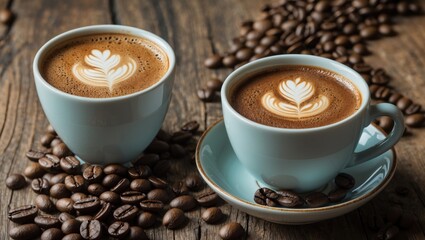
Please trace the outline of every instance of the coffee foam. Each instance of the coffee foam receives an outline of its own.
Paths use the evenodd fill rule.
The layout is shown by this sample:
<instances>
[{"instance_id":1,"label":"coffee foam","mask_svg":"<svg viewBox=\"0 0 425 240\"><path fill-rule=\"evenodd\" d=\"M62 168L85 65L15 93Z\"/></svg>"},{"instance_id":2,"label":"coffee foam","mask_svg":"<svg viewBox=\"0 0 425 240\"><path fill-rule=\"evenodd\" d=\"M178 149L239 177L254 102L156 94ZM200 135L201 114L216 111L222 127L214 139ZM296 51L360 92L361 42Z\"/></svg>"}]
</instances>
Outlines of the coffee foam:
<instances>
[{"instance_id":1,"label":"coffee foam","mask_svg":"<svg viewBox=\"0 0 425 240\"><path fill-rule=\"evenodd\" d=\"M152 42L146 39L123 34L100 34L96 35L84 36L69 40L49 51L42 62L41 71L42 76L52 85L62 91L75 95L94 98L106 98L130 94L147 88L159 81L167 72L169 65L168 58L165 52L158 46Z\"/></svg>"},{"instance_id":2,"label":"coffee foam","mask_svg":"<svg viewBox=\"0 0 425 240\"><path fill-rule=\"evenodd\" d=\"M324 69L307 66L294 66L288 65L266 70L248 77L240 84L232 89L230 101L234 109L242 115L253 121L266 125L284 128L308 128L322 126L337 122L351 115L360 107L361 101L361 94L350 80L336 73Z\"/></svg>"}]
</instances>

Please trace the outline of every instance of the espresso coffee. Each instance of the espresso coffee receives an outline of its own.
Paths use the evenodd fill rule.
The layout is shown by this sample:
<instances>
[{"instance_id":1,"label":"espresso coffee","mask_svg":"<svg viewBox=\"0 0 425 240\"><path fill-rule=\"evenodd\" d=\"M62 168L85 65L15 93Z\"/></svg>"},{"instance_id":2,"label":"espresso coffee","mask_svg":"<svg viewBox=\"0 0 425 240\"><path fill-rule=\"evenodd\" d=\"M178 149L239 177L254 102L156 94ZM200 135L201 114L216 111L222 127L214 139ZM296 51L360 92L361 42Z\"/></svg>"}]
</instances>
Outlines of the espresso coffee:
<instances>
[{"instance_id":1,"label":"espresso coffee","mask_svg":"<svg viewBox=\"0 0 425 240\"><path fill-rule=\"evenodd\" d=\"M120 96L130 94L148 88L160 80L165 74L169 67L169 61L165 52L158 46L154 43L144 38L123 34L98 34L78 37L67 41L50 50L43 59L41 68L41 74L47 82L56 88L64 92L74 95L93 98L104 98Z\"/></svg>"},{"instance_id":2,"label":"espresso coffee","mask_svg":"<svg viewBox=\"0 0 425 240\"><path fill-rule=\"evenodd\" d=\"M297 65L284 65L259 72L248 77L240 84L236 86L231 90L230 101L232 106L238 113L251 120L261 124L282 128L293 128L297 129L318 127L328 125L344 119L350 116L360 107L362 100L360 92L352 82L343 76L332 71L316 67Z\"/></svg>"}]
</instances>

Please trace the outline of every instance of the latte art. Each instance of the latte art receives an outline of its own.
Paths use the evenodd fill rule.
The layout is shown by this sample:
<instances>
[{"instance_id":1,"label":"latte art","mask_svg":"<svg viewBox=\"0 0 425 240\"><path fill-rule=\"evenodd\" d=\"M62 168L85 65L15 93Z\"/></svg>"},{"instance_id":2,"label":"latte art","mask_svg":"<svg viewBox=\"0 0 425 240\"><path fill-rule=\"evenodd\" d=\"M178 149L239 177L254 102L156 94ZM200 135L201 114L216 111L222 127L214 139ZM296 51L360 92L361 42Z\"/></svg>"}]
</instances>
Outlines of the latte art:
<instances>
[{"instance_id":1,"label":"latte art","mask_svg":"<svg viewBox=\"0 0 425 240\"><path fill-rule=\"evenodd\" d=\"M99 51L101 50L93 49L89 55L85 56L84 60L88 67L81 63L76 63L72 68L72 72L75 77L82 82L88 85L99 87L108 87L111 92L113 88L113 85L121 82L126 80L132 76L135 72L137 68L136 63L131 57L127 57L123 59L120 55L116 54L111 55L111 51L109 50Z\"/></svg>"},{"instance_id":2,"label":"latte art","mask_svg":"<svg viewBox=\"0 0 425 240\"><path fill-rule=\"evenodd\" d=\"M281 117L294 118L301 118L314 116L319 114L326 110L329 106L329 99L325 96L321 95L314 101L309 101L315 93L315 87L309 82L303 81L298 77L295 81L291 80L283 81L279 84L278 92L280 96L287 100L287 102L282 100L275 96L274 92L272 91L267 92L262 98L261 102L263 107L268 111Z\"/></svg>"}]
</instances>

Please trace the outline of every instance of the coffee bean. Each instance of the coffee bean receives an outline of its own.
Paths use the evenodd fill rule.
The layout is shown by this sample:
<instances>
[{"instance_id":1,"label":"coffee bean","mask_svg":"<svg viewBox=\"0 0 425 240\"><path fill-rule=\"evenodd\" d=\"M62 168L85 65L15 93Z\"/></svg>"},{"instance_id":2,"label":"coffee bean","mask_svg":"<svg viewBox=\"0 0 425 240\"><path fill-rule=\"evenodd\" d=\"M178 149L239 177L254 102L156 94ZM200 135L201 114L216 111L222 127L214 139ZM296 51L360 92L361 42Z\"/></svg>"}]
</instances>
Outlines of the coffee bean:
<instances>
[{"instance_id":1,"label":"coffee bean","mask_svg":"<svg viewBox=\"0 0 425 240\"><path fill-rule=\"evenodd\" d=\"M99 199L104 201L107 202L111 203L115 205L119 204L121 201L119 194L111 191L105 191L107 192L103 192L99 197Z\"/></svg>"},{"instance_id":2,"label":"coffee bean","mask_svg":"<svg viewBox=\"0 0 425 240\"><path fill-rule=\"evenodd\" d=\"M403 210L398 206L396 205L389 208L387 208L386 213L386 218L385 216L386 222L395 224L400 219L403 214Z\"/></svg>"},{"instance_id":3,"label":"coffee bean","mask_svg":"<svg viewBox=\"0 0 425 240\"><path fill-rule=\"evenodd\" d=\"M146 194L136 191L128 191L123 193L122 193L120 197L122 202L125 204L134 204L138 203L143 200L146 199Z\"/></svg>"},{"instance_id":4,"label":"coffee bean","mask_svg":"<svg viewBox=\"0 0 425 240\"><path fill-rule=\"evenodd\" d=\"M100 201L98 197L93 196L75 202L74 204L73 202L73 208L81 213L90 213L94 212L100 208Z\"/></svg>"},{"instance_id":5,"label":"coffee bean","mask_svg":"<svg viewBox=\"0 0 425 240\"><path fill-rule=\"evenodd\" d=\"M351 64L355 64L362 63L364 61L362 56L361 55L356 53L353 53L349 56L348 60Z\"/></svg>"},{"instance_id":6,"label":"coffee bean","mask_svg":"<svg viewBox=\"0 0 425 240\"><path fill-rule=\"evenodd\" d=\"M130 185L130 183L128 179L126 178L124 178L120 180L114 187L109 190L116 193L121 193L128 190L128 189Z\"/></svg>"},{"instance_id":7,"label":"coffee bean","mask_svg":"<svg viewBox=\"0 0 425 240\"><path fill-rule=\"evenodd\" d=\"M155 225L156 221L156 216L150 212L142 212L139 216L137 221L137 225L143 228L149 228Z\"/></svg>"},{"instance_id":8,"label":"coffee bean","mask_svg":"<svg viewBox=\"0 0 425 240\"><path fill-rule=\"evenodd\" d=\"M64 212L60 213L58 217L59 221L63 223L68 220L70 219L74 219L75 217L72 215L68 213Z\"/></svg>"},{"instance_id":9,"label":"coffee bean","mask_svg":"<svg viewBox=\"0 0 425 240\"><path fill-rule=\"evenodd\" d=\"M120 176L125 177L127 174L128 169L122 165L118 164L107 164L109 165L105 166L103 170L104 174L108 175L109 174L116 174Z\"/></svg>"},{"instance_id":10,"label":"coffee bean","mask_svg":"<svg viewBox=\"0 0 425 240\"><path fill-rule=\"evenodd\" d=\"M213 91L220 91L222 86L223 82L217 78L212 78L208 80L206 84L207 88ZM182 130L184 131L197 132L195 131L199 128L199 124L195 121L192 121L186 124L192 123L185 128L189 128L188 127L192 130L183 130L183 127ZM190 126L191 125L193 126Z\"/></svg>"},{"instance_id":11,"label":"coffee bean","mask_svg":"<svg viewBox=\"0 0 425 240\"><path fill-rule=\"evenodd\" d=\"M409 115L417 113L421 111L422 107L421 105L414 103L413 102L410 106L405 109L404 113L407 115Z\"/></svg>"},{"instance_id":12,"label":"coffee bean","mask_svg":"<svg viewBox=\"0 0 425 240\"><path fill-rule=\"evenodd\" d=\"M37 178L32 180L31 185L32 190L36 193L43 194L48 194L50 189L50 185L47 179L41 178Z\"/></svg>"},{"instance_id":13,"label":"coffee bean","mask_svg":"<svg viewBox=\"0 0 425 240\"><path fill-rule=\"evenodd\" d=\"M391 117L385 116L379 118L379 125L384 131L388 133L393 129L394 123L394 122Z\"/></svg>"},{"instance_id":14,"label":"coffee bean","mask_svg":"<svg viewBox=\"0 0 425 240\"><path fill-rule=\"evenodd\" d=\"M69 155L70 150L68 148L64 143L60 143L58 144L54 146L53 145L52 153L56 156L60 158L64 157L68 155Z\"/></svg>"},{"instance_id":15,"label":"coffee bean","mask_svg":"<svg viewBox=\"0 0 425 240\"><path fill-rule=\"evenodd\" d=\"M42 211L47 213L51 213L55 211L56 210L55 206L49 197L49 196L42 194L40 194L35 197L34 202L35 206Z\"/></svg>"},{"instance_id":16,"label":"coffee bean","mask_svg":"<svg viewBox=\"0 0 425 240\"><path fill-rule=\"evenodd\" d=\"M16 190L23 188L26 184L26 181L24 177L20 174L11 174L6 180L6 185L9 189Z\"/></svg>"},{"instance_id":17,"label":"coffee bean","mask_svg":"<svg viewBox=\"0 0 425 240\"><path fill-rule=\"evenodd\" d=\"M179 181L174 184L173 183L172 190L177 196L181 195L185 195L189 193L189 190L185 183L183 181Z\"/></svg>"},{"instance_id":18,"label":"coffee bean","mask_svg":"<svg viewBox=\"0 0 425 240\"><path fill-rule=\"evenodd\" d=\"M108 190L102 185L98 183L92 183L94 184L90 184L87 188L87 190L91 195L98 196L104 192Z\"/></svg>"},{"instance_id":19,"label":"coffee bean","mask_svg":"<svg viewBox=\"0 0 425 240\"><path fill-rule=\"evenodd\" d=\"M159 200L144 200L140 202L140 208L145 211L154 212L158 212L162 210L163 210L164 206L163 202Z\"/></svg>"},{"instance_id":20,"label":"coffee bean","mask_svg":"<svg viewBox=\"0 0 425 240\"><path fill-rule=\"evenodd\" d=\"M41 235L40 240L57 240L62 239L63 235L64 236L62 232L59 228L52 228L45 230Z\"/></svg>"},{"instance_id":21,"label":"coffee bean","mask_svg":"<svg viewBox=\"0 0 425 240\"><path fill-rule=\"evenodd\" d=\"M66 187L69 191L74 192L84 191L85 186L85 182L83 177L80 175L70 175L65 178L64 183Z\"/></svg>"},{"instance_id":22,"label":"coffee bean","mask_svg":"<svg viewBox=\"0 0 425 240\"><path fill-rule=\"evenodd\" d=\"M75 202L83 199L87 198L87 195L86 194L79 192L75 192L77 193L72 194L70 198Z\"/></svg>"},{"instance_id":23,"label":"coffee bean","mask_svg":"<svg viewBox=\"0 0 425 240\"><path fill-rule=\"evenodd\" d=\"M181 145L177 144L171 144L170 147L170 151L171 155L175 158L181 158L187 155L186 151Z\"/></svg>"},{"instance_id":24,"label":"coffee bean","mask_svg":"<svg viewBox=\"0 0 425 240\"><path fill-rule=\"evenodd\" d=\"M189 195L182 195L175 198L169 203L170 207L174 208L178 208L186 212L187 211L189 211L197 207L197 202L193 196Z\"/></svg>"},{"instance_id":25,"label":"coffee bean","mask_svg":"<svg viewBox=\"0 0 425 240\"><path fill-rule=\"evenodd\" d=\"M243 227L238 223L234 222L230 222L221 227L219 231L219 235L222 239L227 240L241 239L245 234L245 231Z\"/></svg>"},{"instance_id":26,"label":"coffee bean","mask_svg":"<svg viewBox=\"0 0 425 240\"><path fill-rule=\"evenodd\" d=\"M158 154L144 154L144 155L137 159L133 164L133 166L142 165L146 165L151 167L155 165L160 159L160 158ZM167 143L167 149L169 148ZM171 135L170 138L171 140Z\"/></svg>"},{"instance_id":27,"label":"coffee bean","mask_svg":"<svg viewBox=\"0 0 425 240\"><path fill-rule=\"evenodd\" d=\"M154 140L146 149L145 151L151 153L158 153L165 152L169 150L169 146L167 142L158 140Z\"/></svg>"},{"instance_id":28,"label":"coffee bean","mask_svg":"<svg viewBox=\"0 0 425 240\"><path fill-rule=\"evenodd\" d=\"M187 217L185 215L183 211L177 208L171 208L164 214L162 224L169 229L177 229L181 228L185 225L187 221Z\"/></svg>"},{"instance_id":29,"label":"coffee bean","mask_svg":"<svg viewBox=\"0 0 425 240\"><path fill-rule=\"evenodd\" d=\"M335 184L340 187L345 189L349 189L353 188L355 184L355 180L351 175L344 173L340 173L336 176L335 180Z\"/></svg>"},{"instance_id":30,"label":"coffee bean","mask_svg":"<svg viewBox=\"0 0 425 240\"><path fill-rule=\"evenodd\" d=\"M361 43L356 43L358 44L355 44L352 48L355 53L362 55L367 55L369 52L368 48L366 47L367 46Z\"/></svg>"},{"instance_id":31,"label":"coffee bean","mask_svg":"<svg viewBox=\"0 0 425 240\"><path fill-rule=\"evenodd\" d=\"M210 102L214 99L215 95L214 91L213 91L209 89L200 88L202 89L198 89L197 94L198 97L201 101L206 102Z\"/></svg>"},{"instance_id":32,"label":"coffee bean","mask_svg":"<svg viewBox=\"0 0 425 240\"><path fill-rule=\"evenodd\" d=\"M329 203L329 201L328 197L324 194L320 192L316 192L310 194L305 197L305 200L308 206L313 208L320 207L324 206Z\"/></svg>"},{"instance_id":33,"label":"coffee bean","mask_svg":"<svg viewBox=\"0 0 425 240\"><path fill-rule=\"evenodd\" d=\"M67 235L66 235L61 239L64 240L83 240L82 236L78 233L72 233Z\"/></svg>"},{"instance_id":34,"label":"coffee bean","mask_svg":"<svg viewBox=\"0 0 425 240\"><path fill-rule=\"evenodd\" d=\"M203 180L196 174L192 174L185 178L185 183L188 188L193 191L199 191L203 186Z\"/></svg>"},{"instance_id":35,"label":"coffee bean","mask_svg":"<svg viewBox=\"0 0 425 240\"><path fill-rule=\"evenodd\" d=\"M24 174L27 178L32 179L42 177L45 173L44 169L41 167L39 163L33 163L31 162L24 170Z\"/></svg>"},{"instance_id":36,"label":"coffee bean","mask_svg":"<svg viewBox=\"0 0 425 240\"><path fill-rule=\"evenodd\" d=\"M153 169L153 173L157 176L163 177L167 175L167 174L170 170L171 169L171 165L169 161L165 160L161 160L156 164L155 165Z\"/></svg>"},{"instance_id":37,"label":"coffee bean","mask_svg":"<svg viewBox=\"0 0 425 240\"><path fill-rule=\"evenodd\" d=\"M266 198L266 202L265 200L267 206L273 207L277 207L280 205L276 202L277 201L272 199Z\"/></svg>"},{"instance_id":38,"label":"coffee bean","mask_svg":"<svg viewBox=\"0 0 425 240\"><path fill-rule=\"evenodd\" d=\"M181 128L182 132L183 131L194 133L198 130L200 125L199 124L197 121L192 121L185 123ZM220 80L213 78L215 79L211 79L208 83L207 81L207 87L215 91L219 91L221 88L222 83Z\"/></svg>"},{"instance_id":39,"label":"coffee bean","mask_svg":"<svg viewBox=\"0 0 425 240\"><path fill-rule=\"evenodd\" d=\"M36 150L31 150L26 153L26 156L29 160L34 162L38 162L39 159L45 156L45 153L44 152L34 151Z\"/></svg>"},{"instance_id":40,"label":"coffee bean","mask_svg":"<svg viewBox=\"0 0 425 240\"><path fill-rule=\"evenodd\" d=\"M62 223L61 229L62 231L65 235L73 233L78 233L80 232L80 228L81 222L75 219L69 219Z\"/></svg>"},{"instance_id":41,"label":"coffee bean","mask_svg":"<svg viewBox=\"0 0 425 240\"><path fill-rule=\"evenodd\" d=\"M103 231L101 223L97 220L89 220L91 221L86 221L82 222L80 228L80 232L81 236L85 239L96 240L101 239L103 234L102 235Z\"/></svg>"},{"instance_id":42,"label":"coffee bean","mask_svg":"<svg viewBox=\"0 0 425 240\"><path fill-rule=\"evenodd\" d=\"M257 189L254 195L254 201L258 204L262 205L266 205L266 201L267 197L265 196L264 195L262 191L260 190L262 189L258 189L258 191Z\"/></svg>"},{"instance_id":43,"label":"coffee bean","mask_svg":"<svg viewBox=\"0 0 425 240\"><path fill-rule=\"evenodd\" d=\"M57 209L61 212L72 213L74 209L73 208L74 201L72 199L68 198L62 198L58 200L55 205Z\"/></svg>"},{"instance_id":44,"label":"coffee bean","mask_svg":"<svg viewBox=\"0 0 425 240\"><path fill-rule=\"evenodd\" d=\"M415 127L419 127L423 126L423 125L425 121L425 115L422 113L417 113L405 117L405 122L407 126L415 128Z\"/></svg>"},{"instance_id":45,"label":"coffee bean","mask_svg":"<svg viewBox=\"0 0 425 240\"><path fill-rule=\"evenodd\" d=\"M174 133L173 134L171 140L172 143L174 143L178 144L183 145L189 141L191 138L192 140L192 134L189 132L183 131L179 131Z\"/></svg>"},{"instance_id":46,"label":"coffee bean","mask_svg":"<svg viewBox=\"0 0 425 240\"><path fill-rule=\"evenodd\" d=\"M129 234L130 230L130 225L126 222L117 221L113 223L108 227L108 232L110 236L118 238L122 238L127 236Z\"/></svg>"},{"instance_id":47,"label":"coffee bean","mask_svg":"<svg viewBox=\"0 0 425 240\"><path fill-rule=\"evenodd\" d=\"M50 144L51 150L52 150L51 153L53 153L53 148L58 145L63 143L61 139L59 138L55 138L55 140L54 138Z\"/></svg>"},{"instance_id":48,"label":"coffee bean","mask_svg":"<svg viewBox=\"0 0 425 240\"><path fill-rule=\"evenodd\" d=\"M30 224L19 225L14 227L9 230L9 235L12 239L19 240L27 240L34 239L38 238L41 234L41 229L35 224L32 223Z\"/></svg>"},{"instance_id":49,"label":"coffee bean","mask_svg":"<svg viewBox=\"0 0 425 240\"><path fill-rule=\"evenodd\" d=\"M81 215L79 216L78 216L74 219L76 220L82 223L82 222L87 221L93 220L94 219L93 216L89 215Z\"/></svg>"},{"instance_id":50,"label":"coffee bean","mask_svg":"<svg viewBox=\"0 0 425 240\"><path fill-rule=\"evenodd\" d=\"M204 61L204 65L209 68L217 68L221 66L222 60L222 56L218 55L220 54L216 54L208 58Z\"/></svg>"},{"instance_id":51,"label":"coffee bean","mask_svg":"<svg viewBox=\"0 0 425 240\"><path fill-rule=\"evenodd\" d=\"M281 191L276 192L278 196L276 199L276 202L280 205L284 207L290 207L288 208L298 207L304 204L304 203L301 197L295 193L291 191L283 190L279 190ZM266 199L270 199L269 197Z\"/></svg>"},{"instance_id":52,"label":"coffee bean","mask_svg":"<svg viewBox=\"0 0 425 240\"><path fill-rule=\"evenodd\" d=\"M381 24L378 29L379 33L385 36L389 36L394 35L395 32L394 31L391 25L387 24Z\"/></svg>"},{"instance_id":53,"label":"coffee bean","mask_svg":"<svg viewBox=\"0 0 425 240\"><path fill-rule=\"evenodd\" d=\"M48 215L44 215L42 216L36 216L34 219L34 221L40 228L45 229L53 228L57 228L61 227L61 223L57 217L56 216Z\"/></svg>"},{"instance_id":54,"label":"coffee bean","mask_svg":"<svg viewBox=\"0 0 425 240\"><path fill-rule=\"evenodd\" d=\"M201 194L196 199L200 206L201 205L203 207L209 207L214 206L218 204L220 200L220 198L216 193L212 191L208 191L208 192Z\"/></svg>"},{"instance_id":55,"label":"coffee bean","mask_svg":"<svg viewBox=\"0 0 425 240\"><path fill-rule=\"evenodd\" d=\"M54 185L50 188L50 196L58 199L61 198L67 198L71 196L71 192L66 188L65 184L61 183L58 183Z\"/></svg>"},{"instance_id":56,"label":"coffee bean","mask_svg":"<svg viewBox=\"0 0 425 240\"><path fill-rule=\"evenodd\" d=\"M84 179L86 179L89 183L100 182L103 175L103 171L101 167L99 166L93 165L91 165L84 169L83 174Z\"/></svg>"},{"instance_id":57,"label":"coffee bean","mask_svg":"<svg viewBox=\"0 0 425 240\"><path fill-rule=\"evenodd\" d=\"M128 240L149 240L149 237L148 237L143 229L137 226L131 226L130 228L130 232L128 238Z\"/></svg>"},{"instance_id":58,"label":"coffee bean","mask_svg":"<svg viewBox=\"0 0 425 240\"><path fill-rule=\"evenodd\" d=\"M329 197L330 202L338 202L342 201L345 197L347 193L347 189L342 188L338 188L332 191L328 194L328 199Z\"/></svg>"},{"instance_id":59,"label":"coffee bean","mask_svg":"<svg viewBox=\"0 0 425 240\"><path fill-rule=\"evenodd\" d=\"M117 208L113 213L113 215L116 220L129 222L130 221L135 218L138 212L138 211L137 207L127 204Z\"/></svg>"},{"instance_id":60,"label":"coffee bean","mask_svg":"<svg viewBox=\"0 0 425 240\"><path fill-rule=\"evenodd\" d=\"M398 108L402 111L404 111L412 104L412 100L406 97L403 97L399 99L396 104Z\"/></svg>"},{"instance_id":61,"label":"coffee bean","mask_svg":"<svg viewBox=\"0 0 425 240\"><path fill-rule=\"evenodd\" d=\"M48 172L55 173L60 171L60 160L57 156L50 154L46 154L46 155L38 160L38 162L43 169Z\"/></svg>"},{"instance_id":62,"label":"coffee bean","mask_svg":"<svg viewBox=\"0 0 425 240\"><path fill-rule=\"evenodd\" d=\"M406 213L404 212L399 220L398 225L401 229L406 230L410 228L411 228L415 221L415 217L414 215L410 213Z\"/></svg>"},{"instance_id":63,"label":"coffee bean","mask_svg":"<svg viewBox=\"0 0 425 240\"><path fill-rule=\"evenodd\" d=\"M104 177L102 181L102 185L108 188L111 188L115 186L115 185L123 178L115 174L109 174Z\"/></svg>"},{"instance_id":64,"label":"coffee bean","mask_svg":"<svg viewBox=\"0 0 425 240\"><path fill-rule=\"evenodd\" d=\"M72 174L77 174L80 170L80 165L81 167L79 160L77 159L73 156L67 156L65 157L60 159L60 165L61 169L67 173Z\"/></svg>"},{"instance_id":65,"label":"coffee bean","mask_svg":"<svg viewBox=\"0 0 425 240\"><path fill-rule=\"evenodd\" d=\"M27 205L23 206L10 209L8 213L8 219L14 222L19 224L28 223L32 222L38 211L37 207L33 205Z\"/></svg>"},{"instance_id":66,"label":"coffee bean","mask_svg":"<svg viewBox=\"0 0 425 240\"><path fill-rule=\"evenodd\" d=\"M377 231L382 228L385 224L383 218L381 216L377 215L368 215L367 218L367 226L372 230Z\"/></svg>"},{"instance_id":67,"label":"coffee bean","mask_svg":"<svg viewBox=\"0 0 425 240\"><path fill-rule=\"evenodd\" d=\"M378 29L374 26L368 26L361 29L360 30L360 36L366 39L373 39L377 37L378 35Z\"/></svg>"},{"instance_id":68,"label":"coffee bean","mask_svg":"<svg viewBox=\"0 0 425 240\"><path fill-rule=\"evenodd\" d=\"M210 224L214 224L219 222L224 218L224 214L222 212L220 208L214 207L212 207L207 209L202 213L201 217L206 223Z\"/></svg>"},{"instance_id":69,"label":"coffee bean","mask_svg":"<svg viewBox=\"0 0 425 240\"><path fill-rule=\"evenodd\" d=\"M170 199L169 193L166 190L162 189L154 189L150 191L149 191L147 195L147 198L150 200L158 200L164 203L168 203L168 202Z\"/></svg>"},{"instance_id":70,"label":"coffee bean","mask_svg":"<svg viewBox=\"0 0 425 240\"><path fill-rule=\"evenodd\" d=\"M43 135L40 140L41 144L46 147L49 147L51 142L52 142L53 138L54 140L56 136L50 133L47 133Z\"/></svg>"},{"instance_id":71,"label":"coffee bean","mask_svg":"<svg viewBox=\"0 0 425 240\"><path fill-rule=\"evenodd\" d=\"M150 183L151 183L153 187L157 188L161 188L164 189L168 187L168 185L166 181L160 178L154 176L150 176L148 179Z\"/></svg>"},{"instance_id":72,"label":"coffee bean","mask_svg":"<svg viewBox=\"0 0 425 240\"><path fill-rule=\"evenodd\" d=\"M140 191L138 192L146 193L150 191L151 189L151 182L145 179L134 179L130 184L130 188L135 191Z\"/></svg>"},{"instance_id":73,"label":"coffee bean","mask_svg":"<svg viewBox=\"0 0 425 240\"><path fill-rule=\"evenodd\" d=\"M50 185L54 185L58 183L64 183L65 178L69 175L65 173L59 173L55 175L50 179L50 182L49 180Z\"/></svg>"}]
</instances>

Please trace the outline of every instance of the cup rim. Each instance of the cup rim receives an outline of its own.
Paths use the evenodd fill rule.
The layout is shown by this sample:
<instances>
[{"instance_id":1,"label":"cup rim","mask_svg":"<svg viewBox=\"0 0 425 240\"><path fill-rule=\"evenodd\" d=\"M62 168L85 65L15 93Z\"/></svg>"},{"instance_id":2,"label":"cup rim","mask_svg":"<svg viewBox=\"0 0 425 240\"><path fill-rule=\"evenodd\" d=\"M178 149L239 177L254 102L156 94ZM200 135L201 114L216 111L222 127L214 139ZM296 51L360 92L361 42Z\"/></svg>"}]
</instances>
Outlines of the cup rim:
<instances>
[{"instance_id":1,"label":"cup rim","mask_svg":"<svg viewBox=\"0 0 425 240\"><path fill-rule=\"evenodd\" d=\"M289 133L312 132L326 130L346 123L355 118L365 110L370 103L370 94L368 85L361 75L349 67L336 61L322 57L302 54L282 54L259 59L246 64L230 73L224 81L221 91L222 108L225 108L229 110L231 114L245 123L253 127L259 128L264 130ZM249 119L237 112L231 105L228 98L229 88L234 81L241 81L242 78L256 72L261 71L261 69L265 69L283 65L292 65L289 63L283 63L280 61L289 61L292 59L299 61L320 61L332 65L340 71L335 71L317 64L307 63L303 63L291 64L294 65L298 65L318 67L326 69L337 73L345 77L348 74L343 74L341 71L347 72L359 80L355 81L347 77L357 88L362 98L362 101L359 109L349 116L337 122L318 127L304 128L287 128L275 127L259 123Z\"/></svg>"},{"instance_id":2,"label":"cup rim","mask_svg":"<svg viewBox=\"0 0 425 240\"><path fill-rule=\"evenodd\" d=\"M92 25L73 29L60 34L47 41L37 52L33 61L33 69L34 79L50 90L64 97L80 101L97 103L100 102L113 102L122 100L143 94L157 88L162 84L173 74L175 68L176 60L175 54L173 48L162 38L155 34L145 30L130 26L123 25L103 24L101 25ZM133 93L119 96L99 98L93 98L69 94L56 88L46 81L44 77L41 75L39 67L42 59L48 51L58 44L73 38L93 34L101 34L104 33L118 33L127 34L148 39L153 42L165 52L167 56L169 65L166 73L155 83L149 87Z\"/></svg>"}]
</instances>

